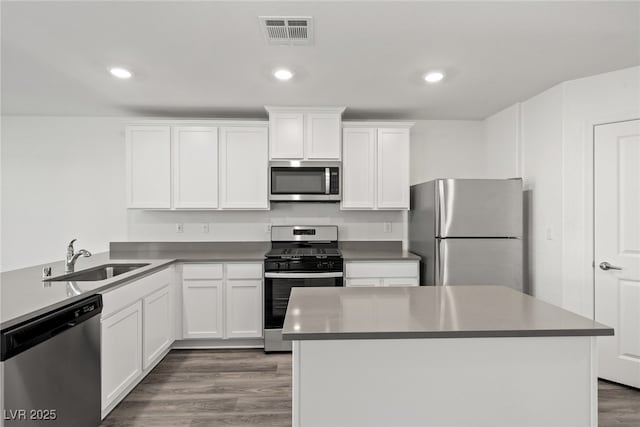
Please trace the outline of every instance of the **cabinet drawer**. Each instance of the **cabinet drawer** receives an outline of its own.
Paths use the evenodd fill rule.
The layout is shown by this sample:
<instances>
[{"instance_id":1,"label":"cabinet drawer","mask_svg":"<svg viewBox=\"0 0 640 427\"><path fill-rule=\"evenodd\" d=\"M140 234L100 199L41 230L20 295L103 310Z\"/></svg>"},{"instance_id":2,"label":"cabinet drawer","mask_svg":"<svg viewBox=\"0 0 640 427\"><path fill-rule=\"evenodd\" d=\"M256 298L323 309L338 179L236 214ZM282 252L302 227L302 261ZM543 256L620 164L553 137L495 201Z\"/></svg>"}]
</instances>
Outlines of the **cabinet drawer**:
<instances>
[{"instance_id":1,"label":"cabinet drawer","mask_svg":"<svg viewBox=\"0 0 640 427\"><path fill-rule=\"evenodd\" d=\"M223 264L183 264L183 279L223 279Z\"/></svg>"},{"instance_id":2,"label":"cabinet drawer","mask_svg":"<svg viewBox=\"0 0 640 427\"><path fill-rule=\"evenodd\" d=\"M419 285L417 277L406 277L402 278L386 278L382 279L383 286L392 287L418 286Z\"/></svg>"},{"instance_id":3,"label":"cabinet drawer","mask_svg":"<svg viewBox=\"0 0 640 427\"><path fill-rule=\"evenodd\" d=\"M358 278L354 279L345 279L345 283L347 287L375 287L380 286L381 279L377 278Z\"/></svg>"},{"instance_id":4,"label":"cabinet drawer","mask_svg":"<svg viewBox=\"0 0 640 427\"><path fill-rule=\"evenodd\" d=\"M350 262L346 264L346 274L347 278L358 278L377 277L381 278L390 277L418 277L418 261L405 261L403 262Z\"/></svg>"},{"instance_id":5,"label":"cabinet drawer","mask_svg":"<svg viewBox=\"0 0 640 427\"><path fill-rule=\"evenodd\" d=\"M263 267L261 263L226 263L227 271L227 278L232 279L262 279L263 273Z\"/></svg>"}]
</instances>

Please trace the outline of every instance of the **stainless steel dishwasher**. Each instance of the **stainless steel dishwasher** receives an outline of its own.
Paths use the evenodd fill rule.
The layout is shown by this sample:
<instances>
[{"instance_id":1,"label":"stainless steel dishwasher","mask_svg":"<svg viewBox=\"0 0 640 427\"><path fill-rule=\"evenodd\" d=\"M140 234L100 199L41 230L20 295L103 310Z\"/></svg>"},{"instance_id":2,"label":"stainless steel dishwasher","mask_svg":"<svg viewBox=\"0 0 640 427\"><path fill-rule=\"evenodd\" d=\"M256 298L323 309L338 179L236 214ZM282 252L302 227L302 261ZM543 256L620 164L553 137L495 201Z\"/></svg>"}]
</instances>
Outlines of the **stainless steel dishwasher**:
<instances>
[{"instance_id":1,"label":"stainless steel dishwasher","mask_svg":"<svg viewBox=\"0 0 640 427\"><path fill-rule=\"evenodd\" d=\"M5 427L28 426L94 427L100 424L101 389L100 368L100 313L102 309L102 296L94 295L1 331L1 358L3 366L4 405L3 418Z\"/></svg>"}]
</instances>

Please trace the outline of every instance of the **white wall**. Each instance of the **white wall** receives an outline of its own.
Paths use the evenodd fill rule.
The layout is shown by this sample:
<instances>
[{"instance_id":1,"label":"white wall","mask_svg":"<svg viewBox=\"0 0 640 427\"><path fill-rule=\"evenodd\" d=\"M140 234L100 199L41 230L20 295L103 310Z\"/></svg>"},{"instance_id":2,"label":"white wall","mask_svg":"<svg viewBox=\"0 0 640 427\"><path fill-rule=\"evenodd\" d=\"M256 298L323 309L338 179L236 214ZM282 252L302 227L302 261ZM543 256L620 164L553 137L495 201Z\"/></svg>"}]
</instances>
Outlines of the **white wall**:
<instances>
[{"instance_id":1,"label":"white wall","mask_svg":"<svg viewBox=\"0 0 640 427\"><path fill-rule=\"evenodd\" d=\"M520 104L516 104L491 116L484 121L484 138L486 150L486 166L488 178L507 178L520 177L522 173L521 169L520 136Z\"/></svg>"},{"instance_id":2,"label":"white wall","mask_svg":"<svg viewBox=\"0 0 640 427\"><path fill-rule=\"evenodd\" d=\"M523 103L521 107L521 139L523 159L522 168L527 209L526 214L528 230L527 236L528 244L528 282L530 291L538 298L558 305L562 304L561 264L562 250L562 112L563 105L562 86L558 85Z\"/></svg>"},{"instance_id":3,"label":"white wall","mask_svg":"<svg viewBox=\"0 0 640 427\"><path fill-rule=\"evenodd\" d=\"M269 225L288 225L292 224L315 225L330 224L339 226L339 239L344 240L403 240L405 223L403 211L340 211L338 203L271 203L271 211L232 211L210 212L147 211L133 210L128 213L128 240L137 241L198 241L202 240L221 241L268 241L270 238ZM184 233L176 233L176 223L184 224ZM384 222L391 222L391 232L384 232ZM209 224L209 233L202 233L202 224Z\"/></svg>"},{"instance_id":4,"label":"white wall","mask_svg":"<svg viewBox=\"0 0 640 427\"><path fill-rule=\"evenodd\" d=\"M525 179L525 186L530 189L530 247L531 277L535 295L586 316L593 315L593 201L593 126L597 124L640 118L640 66L565 82L511 108L520 110L520 115L500 113L485 120L487 134L500 135L512 135L515 129L521 128L519 136L513 143L513 151L520 152L521 159L513 161L511 168L516 171L520 167ZM506 144L487 141L489 158Z\"/></svg>"},{"instance_id":5,"label":"white wall","mask_svg":"<svg viewBox=\"0 0 640 427\"><path fill-rule=\"evenodd\" d=\"M124 120L116 118L46 117L6 117L2 118L1 198L2 214L2 258L0 262L2 271L63 259L68 241L78 237L77 247L97 252L108 250L108 241L125 238L126 232L126 218L124 190Z\"/></svg>"},{"instance_id":6,"label":"white wall","mask_svg":"<svg viewBox=\"0 0 640 427\"><path fill-rule=\"evenodd\" d=\"M484 138L484 125L481 121L441 120L418 120L411 131L411 183L415 184L438 178L485 178L487 173Z\"/></svg>"}]
</instances>

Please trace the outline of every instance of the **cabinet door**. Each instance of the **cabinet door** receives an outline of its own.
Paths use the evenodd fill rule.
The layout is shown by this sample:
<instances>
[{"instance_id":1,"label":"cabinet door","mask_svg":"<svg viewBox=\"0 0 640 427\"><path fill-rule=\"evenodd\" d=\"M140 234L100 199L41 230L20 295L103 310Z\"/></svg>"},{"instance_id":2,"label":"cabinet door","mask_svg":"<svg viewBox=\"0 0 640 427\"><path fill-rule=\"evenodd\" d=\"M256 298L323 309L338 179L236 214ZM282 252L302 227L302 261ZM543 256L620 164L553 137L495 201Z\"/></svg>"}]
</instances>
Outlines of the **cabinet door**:
<instances>
[{"instance_id":1,"label":"cabinet door","mask_svg":"<svg viewBox=\"0 0 640 427\"><path fill-rule=\"evenodd\" d=\"M172 316L173 312L172 307L172 300L169 284L143 299L143 368L146 369L172 344Z\"/></svg>"},{"instance_id":2,"label":"cabinet door","mask_svg":"<svg viewBox=\"0 0 640 427\"><path fill-rule=\"evenodd\" d=\"M270 156L271 159L302 159L304 155L303 149L304 141L304 114L300 113L273 112L269 114L269 122L270 132L269 136Z\"/></svg>"},{"instance_id":3,"label":"cabinet door","mask_svg":"<svg viewBox=\"0 0 640 427\"><path fill-rule=\"evenodd\" d=\"M101 321L101 398L103 412L123 392L142 375L142 303L139 301Z\"/></svg>"},{"instance_id":4,"label":"cabinet door","mask_svg":"<svg viewBox=\"0 0 640 427\"><path fill-rule=\"evenodd\" d=\"M263 333L262 318L262 279L244 280L233 279L227 281L226 306L226 322L227 338L257 338L262 337Z\"/></svg>"},{"instance_id":5,"label":"cabinet door","mask_svg":"<svg viewBox=\"0 0 640 427\"><path fill-rule=\"evenodd\" d=\"M183 338L223 338L223 280L183 280Z\"/></svg>"},{"instance_id":6,"label":"cabinet door","mask_svg":"<svg viewBox=\"0 0 640 427\"><path fill-rule=\"evenodd\" d=\"M341 206L344 209L373 209L375 205L375 185L376 165L375 161L376 141L376 131L372 128L345 128L343 138L343 190Z\"/></svg>"},{"instance_id":7,"label":"cabinet door","mask_svg":"<svg viewBox=\"0 0 640 427\"><path fill-rule=\"evenodd\" d=\"M323 159L340 160L341 152L341 114L331 113L307 113L305 123L305 158L310 159Z\"/></svg>"},{"instance_id":8,"label":"cabinet door","mask_svg":"<svg viewBox=\"0 0 640 427\"><path fill-rule=\"evenodd\" d=\"M377 207L384 209L409 209L409 195L410 181L409 170L410 130L405 128L382 128L378 130L377 143Z\"/></svg>"},{"instance_id":9,"label":"cabinet door","mask_svg":"<svg viewBox=\"0 0 640 427\"><path fill-rule=\"evenodd\" d=\"M127 207L134 208L169 209L171 205L171 155L170 128L166 126L131 126L126 128L126 159Z\"/></svg>"},{"instance_id":10,"label":"cabinet door","mask_svg":"<svg viewBox=\"0 0 640 427\"><path fill-rule=\"evenodd\" d=\"M220 185L221 207L225 209L269 209L268 194L268 130L264 127L222 127L220 131Z\"/></svg>"},{"instance_id":11,"label":"cabinet door","mask_svg":"<svg viewBox=\"0 0 640 427\"><path fill-rule=\"evenodd\" d=\"M173 132L173 174L174 208L194 208L205 209L218 207L218 129L214 127L174 127Z\"/></svg>"}]
</instances>

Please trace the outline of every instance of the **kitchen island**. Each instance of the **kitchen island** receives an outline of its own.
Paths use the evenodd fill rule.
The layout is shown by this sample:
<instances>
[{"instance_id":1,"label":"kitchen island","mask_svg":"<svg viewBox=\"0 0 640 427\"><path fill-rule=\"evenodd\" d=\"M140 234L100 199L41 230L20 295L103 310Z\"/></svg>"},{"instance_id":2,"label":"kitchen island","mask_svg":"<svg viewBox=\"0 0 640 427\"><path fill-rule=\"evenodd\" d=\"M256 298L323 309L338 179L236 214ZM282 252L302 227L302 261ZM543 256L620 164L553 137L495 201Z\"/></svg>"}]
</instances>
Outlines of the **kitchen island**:
<instances>
[{"instance_id":1,"label":"kitchen island","mask_svg":"<svg viewBox=\"0 0 640 427\"><path fill-rule=\"evenodd\" d=\"M405 426L546 427L597 426L596 336L613 335L611 328L505 287L491 286L454 286L449 287L363 288L293 288L283 330L283 339L293 340L293 426Z\"/></svg>"}]
</instances>

